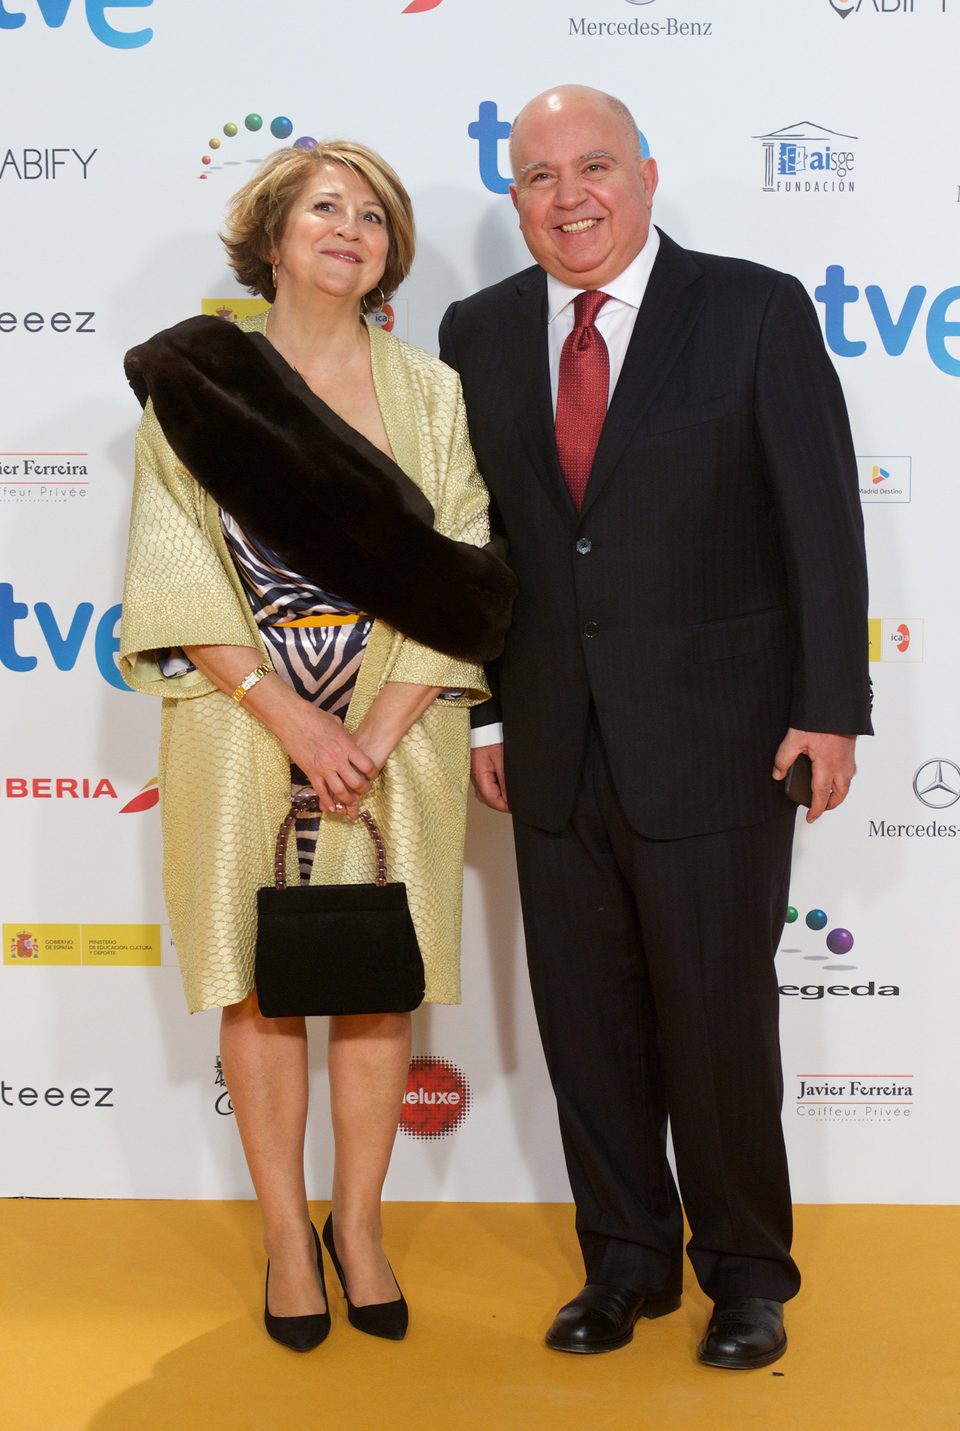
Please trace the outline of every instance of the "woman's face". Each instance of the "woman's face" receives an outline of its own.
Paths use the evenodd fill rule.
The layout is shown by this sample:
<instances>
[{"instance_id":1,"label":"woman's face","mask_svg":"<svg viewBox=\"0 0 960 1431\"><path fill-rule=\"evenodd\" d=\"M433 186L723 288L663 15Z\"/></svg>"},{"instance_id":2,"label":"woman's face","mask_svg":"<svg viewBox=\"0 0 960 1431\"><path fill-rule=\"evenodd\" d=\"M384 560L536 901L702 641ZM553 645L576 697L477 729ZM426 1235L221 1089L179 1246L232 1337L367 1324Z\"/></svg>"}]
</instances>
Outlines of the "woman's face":
<instances>
[{"instance_id":1,"label":"woman's face","mask_svg":"<svg viewBox=\"0 0 960 1431\"><path fill-rule=\"evenodd\" d=\"M390 243L386 211L365 178L341 165L330 163L319 166L295 200L289 214L283 236L271 260L276 264L278 293L287 285L305 295L314 290L359 302L362 296L378 286L386 265Z\"/></svg>"}]
</instances>

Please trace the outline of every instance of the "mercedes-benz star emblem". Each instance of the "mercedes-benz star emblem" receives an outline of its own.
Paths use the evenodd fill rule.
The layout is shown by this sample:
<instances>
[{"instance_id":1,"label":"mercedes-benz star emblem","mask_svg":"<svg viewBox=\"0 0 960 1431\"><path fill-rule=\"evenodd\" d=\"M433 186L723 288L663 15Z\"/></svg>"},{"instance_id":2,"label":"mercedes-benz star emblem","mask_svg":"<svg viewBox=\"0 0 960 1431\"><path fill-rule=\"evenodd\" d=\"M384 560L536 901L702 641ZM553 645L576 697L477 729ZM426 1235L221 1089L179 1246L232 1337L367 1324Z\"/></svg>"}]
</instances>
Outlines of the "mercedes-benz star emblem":
<instances>
[{"instance_id":1,"label":"mercedes-benz star emblem","mask_svg":"<svg viewBox=\"0 0 960 1431\"><path fill-rule=\"evenodd\" d=\"M916 796L924 805L934 809L945 809L957 803L960 798L960 766L948 759L940 758L925 762L916 772L913 782L913 789Z\"/></svg>"}]
</instances>

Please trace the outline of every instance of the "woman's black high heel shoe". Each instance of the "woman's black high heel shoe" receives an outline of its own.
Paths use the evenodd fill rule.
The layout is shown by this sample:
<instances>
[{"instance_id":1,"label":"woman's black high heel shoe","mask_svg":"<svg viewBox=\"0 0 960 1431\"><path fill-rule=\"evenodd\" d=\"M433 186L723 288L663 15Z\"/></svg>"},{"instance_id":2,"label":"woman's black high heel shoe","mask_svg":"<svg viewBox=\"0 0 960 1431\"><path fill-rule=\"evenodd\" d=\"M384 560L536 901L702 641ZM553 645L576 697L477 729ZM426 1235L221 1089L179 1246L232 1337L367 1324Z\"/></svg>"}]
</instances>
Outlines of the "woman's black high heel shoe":
<instances>
[{"instance_id":1,"label":"woman's black high heel shoe","mask_svg":"<svg viewBox=\"0 0 960 1431\"><path fill-rule=\"evenodd\" d=\"M393 1340L402 1340L407 1332L409 1318L408 1307L402 1292L397 1300L357 1307L352 1304L349 1297L343 1271L335 1248L332 1218L332 1212L325 1222L322 1234L323 1241L340 1281L347 1304L348 1320L357 1329L370 1335Z\"/></svg>"},{"instance_id":2,"label":"woman's black high heel shoe","mask_svg":"<svg viewBox=\"0 0 960 1431\"><path fill-rule=\"evenodd\" d=\"M324 1313L282 1317L273 1315L268 1308L270 1263L267 1264L264 1311L264 1322L267 1332L274 1340L291 1349L300 1352L307 1352L319 1345L328 1335L331 1325L329 1305ZM326 1292L320 1240L312 1222L311 1227L316 1245L317 1265L322 1289L326 1300Z\"/></svg>"}]
</instances>

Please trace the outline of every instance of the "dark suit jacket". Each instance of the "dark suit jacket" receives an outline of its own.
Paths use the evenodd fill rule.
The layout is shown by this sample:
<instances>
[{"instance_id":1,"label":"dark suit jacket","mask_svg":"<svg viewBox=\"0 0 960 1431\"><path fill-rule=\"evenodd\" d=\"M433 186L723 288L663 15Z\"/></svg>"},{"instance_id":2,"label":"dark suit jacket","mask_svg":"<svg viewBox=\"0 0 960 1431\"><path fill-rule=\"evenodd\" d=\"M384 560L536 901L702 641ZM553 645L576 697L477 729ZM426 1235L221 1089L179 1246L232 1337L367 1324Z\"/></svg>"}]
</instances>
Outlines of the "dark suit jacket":
<instances>
[{"instance_id":1,"label":"dark suit jacket","mask_svg":"<svg viewBox=\"0 0 960 1431\"><path fill-rule=\"evenodd\" d=\"M559 469L553 432L546 331L546 274L537 266L451 306L441 326L441 356L461 373L474 448L521 586L513 626L495 674L504 729L507 795L518 819L557 831L569 819L593 703L625 811L639 834L669 839L756 823L786 808L784 790L770 778L774 753L788 727L847 734L870 732L865 556L857 472L843 397L810 300L796 279L752 263L685 251L662 234L660 247L604 427L581 514L576 513Z\"/></svg>"}]
</instances>

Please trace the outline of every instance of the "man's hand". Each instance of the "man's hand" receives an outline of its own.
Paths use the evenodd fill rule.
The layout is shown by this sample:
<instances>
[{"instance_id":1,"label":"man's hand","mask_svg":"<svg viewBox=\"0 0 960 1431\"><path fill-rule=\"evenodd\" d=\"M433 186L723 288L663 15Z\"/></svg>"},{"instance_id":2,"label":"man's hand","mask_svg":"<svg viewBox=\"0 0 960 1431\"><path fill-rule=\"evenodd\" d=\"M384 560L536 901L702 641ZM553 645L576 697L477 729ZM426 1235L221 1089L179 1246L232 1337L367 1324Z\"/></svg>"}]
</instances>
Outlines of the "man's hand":
<instances>
[{"instance_id":1,"label":"man's hand","mask_svg":"<svg viewBox=\"0 0 960 1431\"><path fill-rule=\"evenodd\" d=\"M806 818L807 823L813 823L828 809L835 809L845 799L855 772L855 752L856 736L802 731L790 728L776 753L773 772L773 779L783 780L796 757L803 752L810 756L812 764L812 781L813 799Z\"/></svg>"},{"instance_id":2,"label":"man's hand","mask_svg":"<svg viewBox=\"0 0 960 1431\"><path fill-rule=\"evenodd\" d=\"M503 769L503 743L498 743L474 748L471 753L471 778L477 798L483 803L493 809L507 813L509 809L506 797Z\"/></svg>"}]
</instances>

